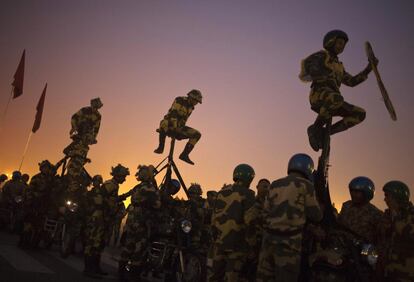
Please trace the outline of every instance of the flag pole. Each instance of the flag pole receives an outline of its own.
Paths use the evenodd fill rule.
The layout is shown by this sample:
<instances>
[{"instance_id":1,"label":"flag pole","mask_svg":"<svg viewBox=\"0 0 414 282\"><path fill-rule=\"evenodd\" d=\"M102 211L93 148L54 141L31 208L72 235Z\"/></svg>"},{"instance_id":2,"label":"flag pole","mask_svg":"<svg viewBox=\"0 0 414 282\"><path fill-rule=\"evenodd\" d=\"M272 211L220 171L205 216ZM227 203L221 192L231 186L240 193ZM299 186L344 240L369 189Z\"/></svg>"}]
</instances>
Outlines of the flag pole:
<instances>
[{"instance_id":1,"label":"flag pole","mask_svg":"<svg viewBox=\"0 0 414 282\"><path fill-rule=\"evenodd\" d=\"M24 151L21 162L19 167L19 171L21 171L21 168L23 164L24 159L26 155L29 145L29 144L31 140L31 136L32 138L33 133L31 130L30 133L28 137L28 138Z\"/></svg>"},{"instance_id":2,"label":"flag pole","mask_svg":"<svg viewBox=\"0 0 414 282\"><path fill-rule=\"evenodd\" d=\"M13 87L12 87L9 99L6 105L6 107L1 120L0 123L0 133L2 132L3 126L8 110L8 108L13 96Z\"/></svg>"}]
</instances>

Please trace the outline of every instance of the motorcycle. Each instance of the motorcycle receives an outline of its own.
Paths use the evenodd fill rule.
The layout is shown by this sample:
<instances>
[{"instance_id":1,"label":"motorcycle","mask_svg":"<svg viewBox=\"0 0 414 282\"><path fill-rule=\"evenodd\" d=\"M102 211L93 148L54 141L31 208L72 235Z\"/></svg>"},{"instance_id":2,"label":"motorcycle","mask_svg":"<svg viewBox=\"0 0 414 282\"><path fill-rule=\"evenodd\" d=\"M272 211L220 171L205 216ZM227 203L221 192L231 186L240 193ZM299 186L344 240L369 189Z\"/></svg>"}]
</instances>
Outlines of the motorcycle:
<instances>
[{"instance_id":1,"label":"motorcycle","mask_svg":"<svg viewBox=\"0 0 414 282\"><path fill-rule=\"evenodd\" d=\"M65 205L60 209L63 214L63 220L61 228L60 239L60 253L62 258L66 258L72 253L77 250L81 249L76 239L80 238L81 229L79 225L79 211L80 207L77 203L69 199L65 201Z\"/></svg>"},{"instance_id":2,"label":"motorcycle","mask_svg":"<svg viewBox=\"0 0 414 282\"><path fill-rule=\"evenodd\" d=\"M311 277L310 281L333 281L337 282L372 281L375 267L378 257L378 253L375 247L371 244L367 243L351 234L345 231L336 230L330 233L322 250L318 251L312 255L311 272Z\"/></svg>"},{"instance_id":3,"label":"motorcycle","mask_svg":"<svg viewBox=\"0 0 414 282\"><path fill-rule=\"evenodd\" d=\"M154 282L175 281L179 282L184 281L188 282L203 281L202 273L203 267L203 262L202 258L191 245L190 232L192 228L192 224L190 220L184 218L177 220L166 215L158 226L151 228L150 244L146 252L144 266L137 281L149 281ZM131 272L132 267L129 263L126 267L127 272Z\"/></svg>"}]
</instances>

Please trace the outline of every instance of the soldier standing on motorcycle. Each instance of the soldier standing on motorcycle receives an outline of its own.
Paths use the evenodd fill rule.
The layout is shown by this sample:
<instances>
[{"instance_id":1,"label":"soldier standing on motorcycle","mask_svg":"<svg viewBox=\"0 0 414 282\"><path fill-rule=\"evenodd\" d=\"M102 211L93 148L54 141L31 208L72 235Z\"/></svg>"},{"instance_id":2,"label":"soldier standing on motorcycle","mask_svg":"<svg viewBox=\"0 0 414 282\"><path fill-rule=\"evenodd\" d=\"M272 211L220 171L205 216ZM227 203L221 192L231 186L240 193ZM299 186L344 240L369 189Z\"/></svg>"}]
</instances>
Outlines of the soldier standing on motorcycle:
<instances>
[{"instance_id":1,"label":"soldier standing on motorcycle","mask_svg":"<svg viewBox=\"0 0 414 282\"><path fill-rule=\"evenodd\" d=\"M290 160L288 166L288 176L275 181L271 184L268 197L265 202L263 214L264 222L264 233L262 247L259 258L258 275L257 281L297 281L300 269L303 229L307 218L313 221L320 221L322 218L322 213L319 205L316 199L314 187L311 181L314 166L311 158L305 154L296 154Z\"/></svg>"},{"instance_id":2,"label":"soldier standing on motorcycle","mask_svg":"<svg viewBox=\"0 0 414 282\"><path fill-rule=\"evenodd\" d=\"M139 165L136 175L137 180L141 182L133 188L133 193L131 196L131 204L133 205L133 209L128 213L128 219L125 227L127 234L124 246L121 253L121 258L119 262L119 276L121 281L125 281L126 277L126 266L129 260L131 263L130 274L138 278L142 270L142 269L145 258L144 254L148 245L149 241L148 237L151 231L151 227L156 225L157 215L160 211L161 204L159 192L154 176L155 172L154 166Z\"/></svg>"},{"instance_id":3,"label":"soldier standing on motorcycle","mask_svg":"<svg viewBox=\"0 0 414 282\"><path fill-rule=\"evenodd\" d=\"M396 281L403 282L414 281L414 207L410 200L410 191L407 185L400 181L390 181L384 185L383 190L385 194L385 201L388 207L384 214L381 226L384 230L380 246L381 246L379 260L377 265L378 281L384 281L391 282Z\"/></svg>"},{"instance_id":4,"label":"soldier standing on motorcycle","mask_svg":"<svg viewBox=\"0 0 414 282\"><path fill-rule=\"evenodd\" d=\"M242 268L245 264L246 258L251 248L246 237L247 230L251 222L251 218L248 218L249 210L253 207L255 199L254 193L249 187L255 175L253 168L249 165L245 164L240 164L234 169L233 176L234 184L223 187L218 193L212 217L212 223L213 243L209 252L207 264L208 270L208 281L241 281L241 276Z\"/></svg>"},{"instance_id":5,"label":"soldier standing on motorcycle","mask_svg":"<svg viewBox=\"0 0 414 282\"><path fill-rule=\"evenodd\" d=\"M383 214L379 209L369 202L373 199L375 188L374 184L369 178L361 176L353 179L349 184L349 189L351 197L351 200L344 203L338 217L338 223L342 225L356 234L362 237L367 243L376 244L377 242L378 229L377 229Z\"/></svg>"}]
</instances>

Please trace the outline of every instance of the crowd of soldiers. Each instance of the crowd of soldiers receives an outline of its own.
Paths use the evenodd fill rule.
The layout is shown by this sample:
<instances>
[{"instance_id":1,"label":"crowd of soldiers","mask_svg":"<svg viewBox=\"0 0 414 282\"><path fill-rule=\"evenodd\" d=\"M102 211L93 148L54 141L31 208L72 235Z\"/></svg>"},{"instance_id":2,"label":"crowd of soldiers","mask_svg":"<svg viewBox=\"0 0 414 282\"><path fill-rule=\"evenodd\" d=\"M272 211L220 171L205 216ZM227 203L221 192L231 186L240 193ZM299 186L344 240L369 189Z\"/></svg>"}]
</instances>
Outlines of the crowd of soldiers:
<instances>
[{"instance_id":1,"label":"crowd of soldiers","mask_svg":"<svg viewBox=\"0 0 414 282\"><path fill-rule=\"evenodd\" d=\"M334 255L326 242L331 235L332 227L323 223L328 206L315 192L315 174L313 161L307 154L294 154L287 164L287 176L277 180L259 179L257 186L257 194L250 188L255 176L255 170L248 164L241 164L235 167L233 173L233 184L225 185L217 191L207 191L207 199L202 198L203 192L200 184L194 183L188 188L186 201L175 198L182 182L167 177L159 186L155 178L158 172L153 165L140 165L135 174L138 184L125 194L119 195L119 187L130 173L128 168L120 164L111 168L111 179L104 181L101 175L89 176L84 167L90 161L87 156L90 145L96 144L101 118L99 110L103 105L100 99L91 99L91 105L82 109L72 116L71 144L63 150L65 157L55 165L46 160L39 164L40 173L33 176L28 184L17 171L2 189L2 202L5 206L13 205L17 196L21 196L23 200L23 221L19 245L23 248L36 246L42 239L44 217L54 213L65 212L60 205L69 199L74 202L83 210L78 230L82 230L85 264L84 275L98 279L107 274L101 269L100 262L102 253L112 237L121 238L121 254L119 260L119 279L126 282L131 275L138 280L145 266L148 249L151 243L151 233L165 217L180 218L184 210L189 211L192 227L190 233L191 243L202 259L206 271L200 281L320 281L313 278L311 269L314 262L324 260L333 265L341 264L342 260ZM407 185L400 181L388 181L383 188L387 209L384 213L370 203L374 196L375 186L371 178L359 176L349 182L350 200L344 203L339 213L334 213L334 220L340 228L360 240L376 245L378 260L368 277L372 281L414 281L414 208L410 200L410 191ZM370 64L358 76L352 76L345 71L337 56L342 52L348 39L344 32L336 30L327 34L324 39L324 50L316 53L304 60L301 78L312 82L310 100L312 108L318 115L315 123L308 128L310 146L316 151L323 147L323 137L327 120L335 116L343 116L342 120L333 125L329 134L341 132L361 122L365 117L365 110L346 103L339 91L341 82L352 87L365 80L371 70ZM177 140L190 139L179 157L185 163L195 164L188 156L201 136L200 132L186 125L188 119L197 104L202 103L202 93L194 88L183 97L177 97L159 126L159 146L154 152L158 154L163 153L167 136ZM119 236L119 226L122 219L127 214L123 235ZM122 202L130 196L131 204L126 210ZM66 174L58 175L57 170L61 165Z\"/></svg>"}]
</instances>

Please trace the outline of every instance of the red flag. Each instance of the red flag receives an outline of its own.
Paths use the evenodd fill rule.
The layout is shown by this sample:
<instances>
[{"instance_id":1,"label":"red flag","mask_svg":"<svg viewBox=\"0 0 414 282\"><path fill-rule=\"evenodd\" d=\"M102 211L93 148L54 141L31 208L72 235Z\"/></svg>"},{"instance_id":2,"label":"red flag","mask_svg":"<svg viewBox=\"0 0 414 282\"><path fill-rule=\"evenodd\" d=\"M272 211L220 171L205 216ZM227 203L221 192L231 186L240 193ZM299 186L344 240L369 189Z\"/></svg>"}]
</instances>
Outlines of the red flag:
<instances>
[{"instance_id":1,"label":"red flag","mask_svg":"<svg viewBox=\"0 0 414 282\"><path fill-rule=\"evenodd\" d=\"M14 75L14 81L12 82L13 90L13 99L14 99L22 95L23 91L24 72L25 66L25 50L24 50L20 61L17 69Z\"/></svg>"},{"instance_id":2,"label":"red flag","mask_svg":"<svg viewBox=\"0 0 414 282\"><path fill-rule=\"evenodd\" d=\"M37 112L36 113L35 120L33 125L32 132L35 133L40 127L42 116L44 105L45 98L47 86L47 82L46 84L43 91L36 108Z\"/></svg>"}]
</instances>

